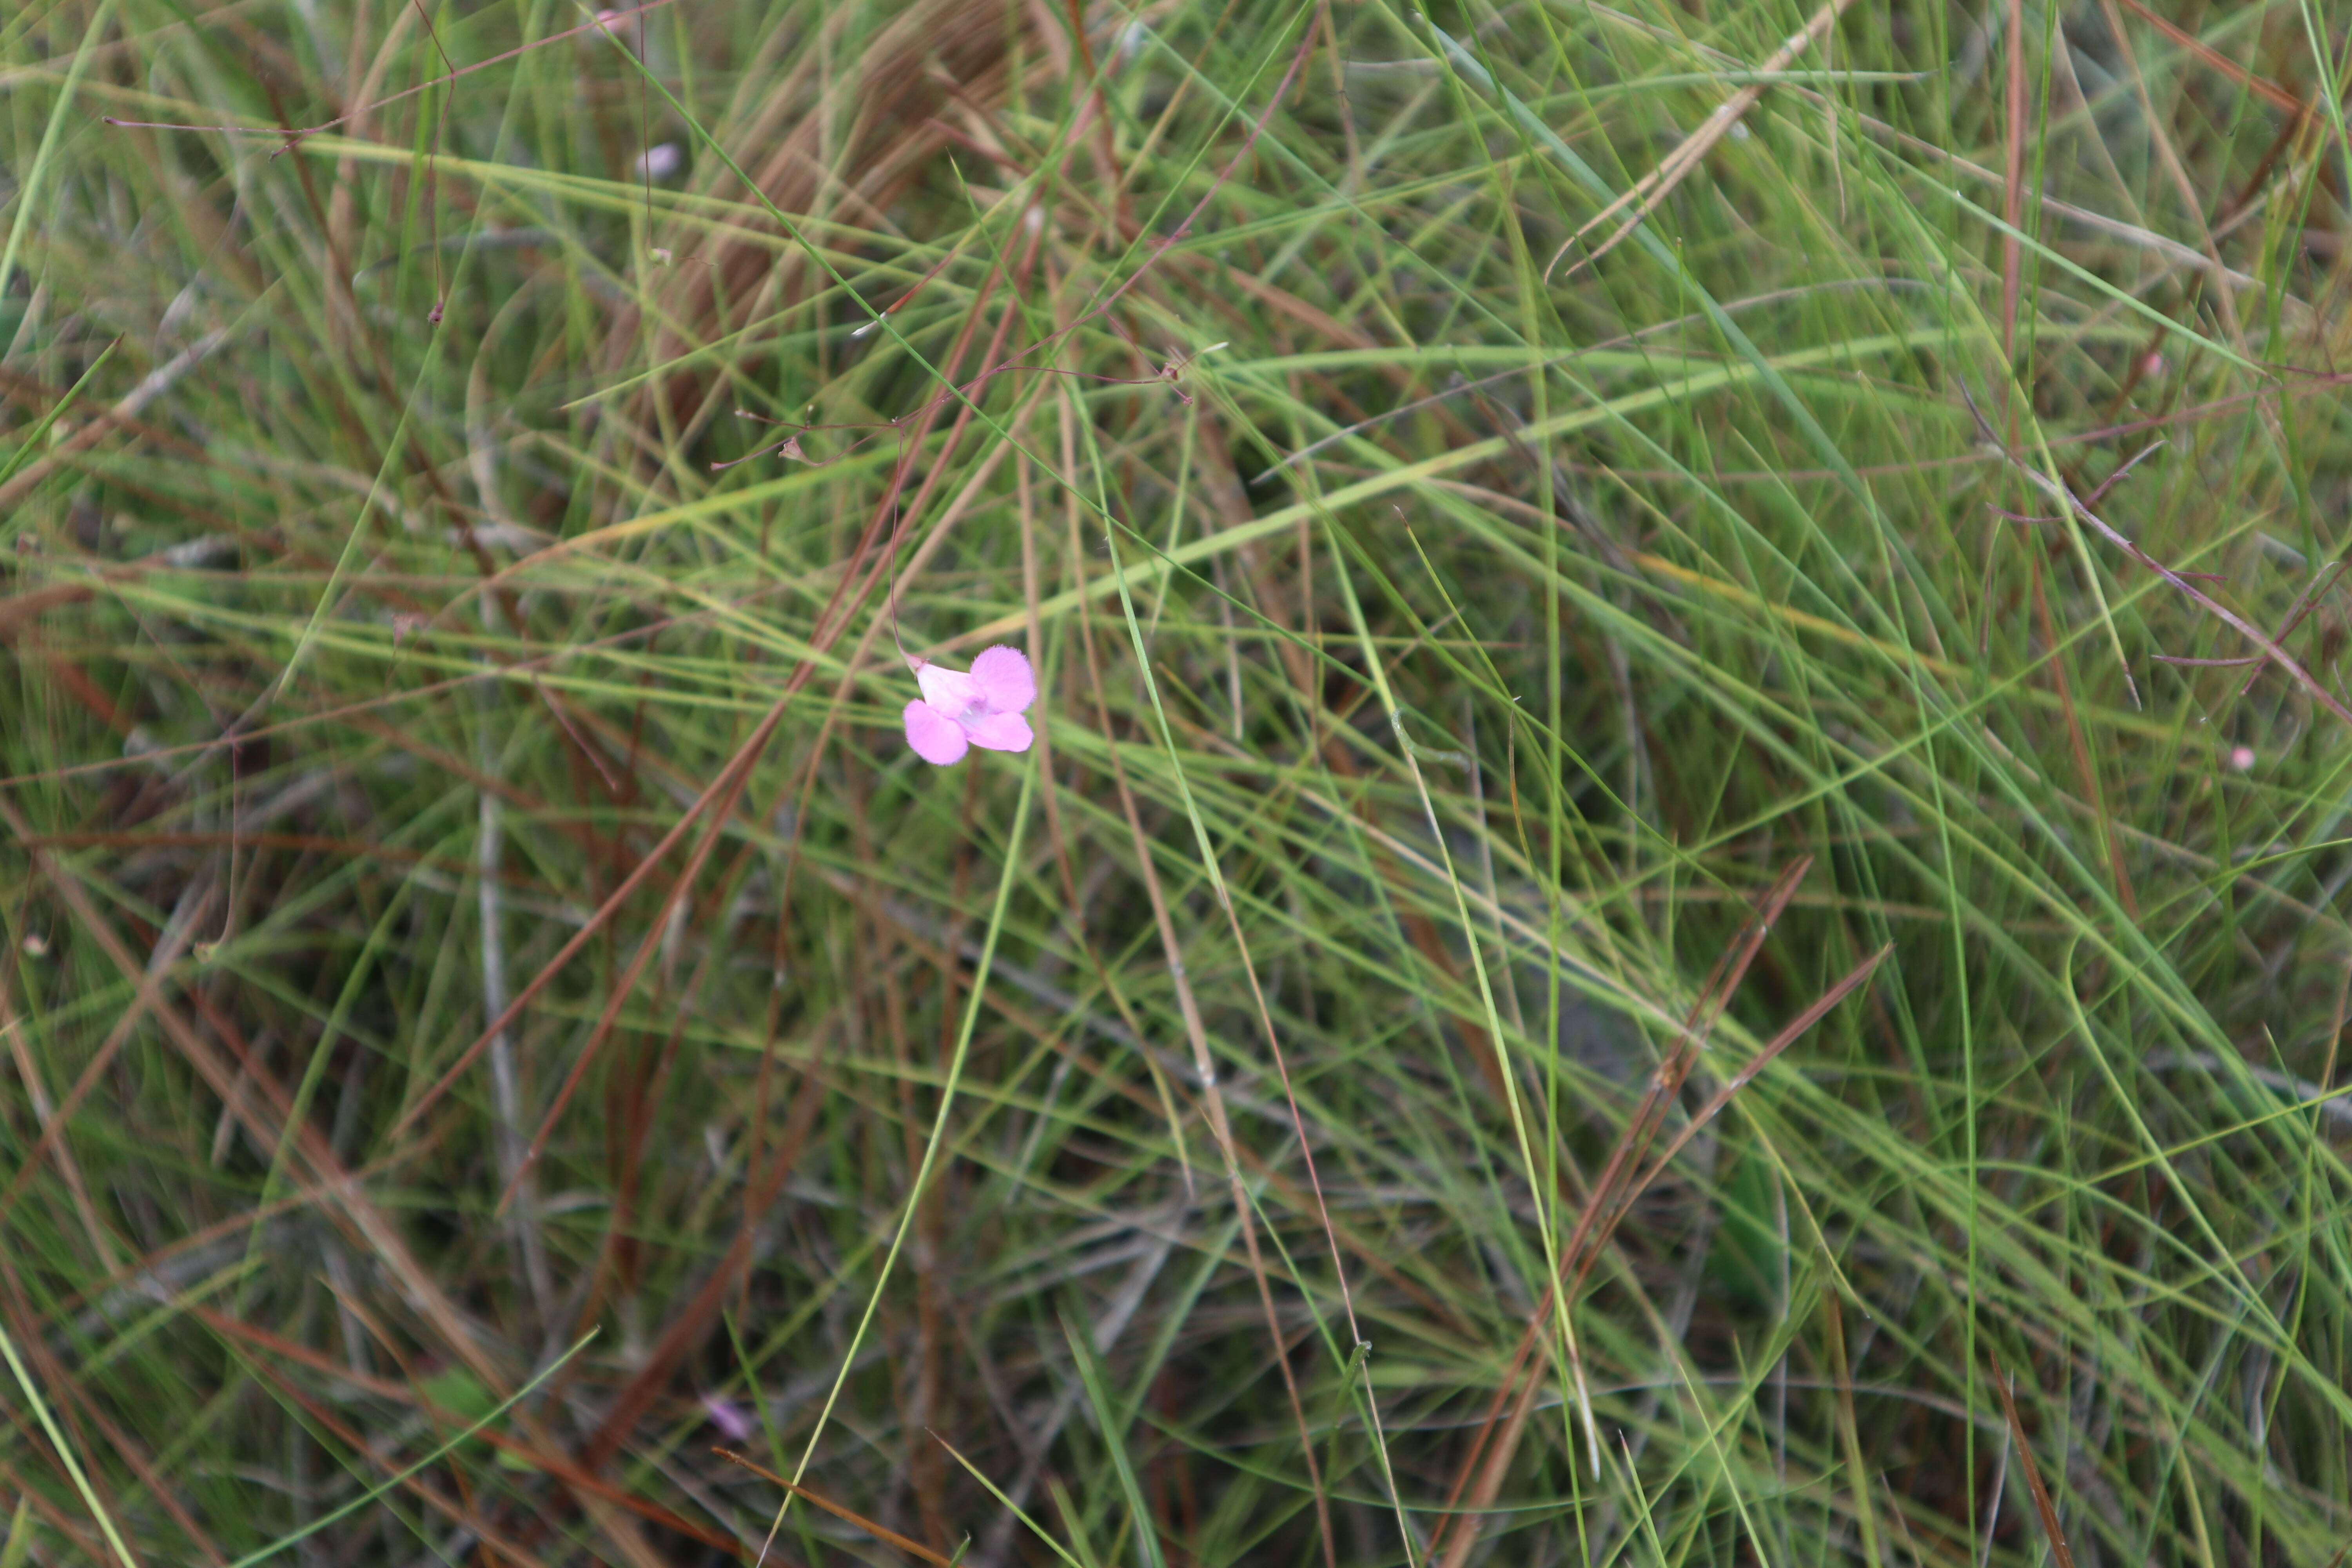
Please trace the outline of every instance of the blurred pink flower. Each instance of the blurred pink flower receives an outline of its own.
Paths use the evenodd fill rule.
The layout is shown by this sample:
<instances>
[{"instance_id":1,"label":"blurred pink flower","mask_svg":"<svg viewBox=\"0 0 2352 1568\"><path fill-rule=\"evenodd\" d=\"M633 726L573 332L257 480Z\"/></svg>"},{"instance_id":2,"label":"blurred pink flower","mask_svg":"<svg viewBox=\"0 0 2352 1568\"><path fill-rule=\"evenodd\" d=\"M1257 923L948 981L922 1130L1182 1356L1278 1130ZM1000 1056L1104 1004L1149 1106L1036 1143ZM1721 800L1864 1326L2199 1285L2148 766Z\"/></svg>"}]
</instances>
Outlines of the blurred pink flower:
<instances>
[{"instance_id":1,"label":"blurred pink flower","mask_svg":"<svg viewBox=\"0 0 2352 1568\"><path fill-rule=\"evenodd\" d=\"M699 1401L710 1420L730 1440L738 1443L748 1441L757 1430L751 1416L738 1405L715 1394L704 1394Z\"/></svg>"},{"instance_id":2,"label":"blurred pink flower","mask_svg":"<svg viewBox=\"0 0 2352 1568\"><path fill-rule=\"evenodd\" d=\"M923 696L908 703L903 714L907 741L919 756L938 766L959 763L971 744L1004 752L1024 752L1033 744L1034 733L1022 713L1035 700L1034 675L1026 655L1006 645L983 650L967 673L909 658Z\"/></svg>"}]
</instances>

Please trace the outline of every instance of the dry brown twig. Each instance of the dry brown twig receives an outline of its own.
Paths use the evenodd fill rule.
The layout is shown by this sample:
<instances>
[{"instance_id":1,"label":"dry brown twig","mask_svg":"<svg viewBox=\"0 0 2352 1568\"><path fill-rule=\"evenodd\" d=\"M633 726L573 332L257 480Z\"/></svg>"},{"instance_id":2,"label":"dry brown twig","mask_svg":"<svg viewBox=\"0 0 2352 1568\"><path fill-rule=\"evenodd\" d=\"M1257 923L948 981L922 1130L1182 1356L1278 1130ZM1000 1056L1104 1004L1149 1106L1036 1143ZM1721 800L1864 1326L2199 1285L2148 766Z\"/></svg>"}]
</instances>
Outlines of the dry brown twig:
<instances>
[{"instance_id":1,"label":"dry brown twig","mask_svg":"<svg viewBox=\"0 0 2352 1568\"><path fill-rule=\"evenodd\" d=\"M2108 522L2067 487L2022 458L2000 438L1964 387L1961 392L1978 426L1980 440L2034 487L2143 566L2158 575L2208 613L2254 644L2265 656L2347 727L2352 727L2352 710L2322 684L2273 637L2202 591L2186 574L2166 565Z\"/></svg>"},{"instance_id":2,"label":"dry brown twig","mask_svg":"<svg viewBox=\"0 0 2352 1568\"><path fill-rule=\"evenodd\" d=\"M1994 1373L1994 1385L2021 1463L2033 1506L2058 1568L2074 1568L2074 1560L2063 1531L2056 1509L2031 1448L2012 1389L2013 1380L2001 1365L1997 1355L1988 1352Z\"/></svg>"},{"instance_id":3,"label":"dry brown twig","mask_svg":"<svg viewBox=\"0 0 2352 1568\"><path fill-rule=\"evenodd\" d=\"M1723 1012L1812 863L1809 856L1793 864L1759 899L1746 931L1718 963L1684 1021L1677 1041L1654 1073L1646 1091L1601 1174L1559 1258L1560 1278L1548 1283L1457 1475L1447 1507L1467 1500L1450 1521L1451 1550L1443 1529L1429 1553L1433 1563L1461 1568L1476 1542L1482 1512L1491 1506L1530 1412L1541 1375L1531 1364L1547 1320L1571 1308L1587 1277L1637 1198L1655 1182L1676 1155L1770 1062L1867 980L1892 950L1884 946L1863 960L1793 1019L1700 1109L1644 1169L1643 1163ZM1585 1418L1588 1443L1598 1444L1580 1365L1571 1339L1568 1369Z\"/></svg>"},{"instance_id":4,"label":"dry brown twig","mask_svg":"<svg viewBox=\"0 0 2352 1568\"><path fill-rule=\"evenodd\" d=\"M1546 264L1546 281L1565 256L1589 234L1630 205L1636 208L1608 238L1570 269L1569 275L1593 264L1624 240L1705 158L1761 98L1770 82L1759 80L1748 83L1717 108L1699 128L1692 132L1644 178L1576 230ZM1853 0L1825 0L1803 27L1790 37L1756 71L1759 77L1769 77L1781 71L1826 34Z\"/></svg>"}]
</instances>

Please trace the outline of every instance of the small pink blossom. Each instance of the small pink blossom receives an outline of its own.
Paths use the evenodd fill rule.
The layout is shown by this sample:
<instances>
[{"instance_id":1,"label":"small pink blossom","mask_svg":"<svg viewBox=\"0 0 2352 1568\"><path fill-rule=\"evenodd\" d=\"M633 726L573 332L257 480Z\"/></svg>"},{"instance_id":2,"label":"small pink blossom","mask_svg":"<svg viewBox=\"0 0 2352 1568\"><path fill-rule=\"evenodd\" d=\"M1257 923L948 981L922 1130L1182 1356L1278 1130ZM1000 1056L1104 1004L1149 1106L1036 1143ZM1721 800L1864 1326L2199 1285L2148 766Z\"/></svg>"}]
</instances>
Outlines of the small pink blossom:
<instances>
[{"instance_id":1,"label":"small pink blossom","mask_svg":"<svg viewBox=\"0 0 2352 1568\"><path fill-rule=\"evenodd\" d=\"M908 658L923 695L907 705L904 714L906 738L916 753L937 766L961 762L970 745L1013 752L1025 752L1034 742L1032 728L1022 715L1037 695L1034 673L1026 655L1009 646L997 646L979 654L969 673Z\"/></svg>"},{"instance_id":2,"label":"small pink blossom","mask_svg":"<svg viewBox=\"0 0 2352 1568\"><path fill-rule=\"evenodd\" d=\"M750 1440L758 1431L751 1415L736 1404L715 1394L705 1393L699 1401L708 1417L730 1440L740 1443Z\"/></svg>"},{"instance_id":3,"label":"small pink blossom","mask_svg":"<svg viewBox=\"0 0 2352 1568\"><path fill-rule=\"evenodd\" d=\"M2241 744L2233 748L2229 754L2230 765L2236 771L2246 772L2252 769L2256 760L2256 754L2252 747Z\"/></svg>"}]
</instances>

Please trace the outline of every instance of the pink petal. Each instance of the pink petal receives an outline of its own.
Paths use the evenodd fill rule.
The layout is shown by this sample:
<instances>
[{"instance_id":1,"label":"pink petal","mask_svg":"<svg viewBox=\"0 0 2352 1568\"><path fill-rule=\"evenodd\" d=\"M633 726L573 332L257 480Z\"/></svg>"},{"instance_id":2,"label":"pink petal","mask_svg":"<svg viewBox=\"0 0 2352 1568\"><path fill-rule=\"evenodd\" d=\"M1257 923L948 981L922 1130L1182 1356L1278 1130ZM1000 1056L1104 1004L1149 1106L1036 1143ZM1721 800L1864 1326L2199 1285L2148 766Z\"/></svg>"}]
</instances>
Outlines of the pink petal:
<instances>
[{"instance_id":1,"label":"pink petal","mask_svg":"<svg viewBox=\"0 0 2352 1568\"><path fill-rule=\"evenodd\" d=\"M731 1440L739 1443L748 1441L758 1430L751 1416L737 1405L714 1394L705 1393L699 1402L711 1421Z\"/></svg>"},{"instance_id":2,"label":"pink petal","mask_svg":"<svg viewBox=\"0 0 2352 1568\"><path fill-rule=\"evenodd\" d=\"M981 698L977 684L968 673L924 662L914 671L924 699L944 717L954 720L980 703Z\"/></svg>"},{"instance_id":3,"label":"pink petal","mask_svg":"<svg viewBox=\"0 0 2352 1568\"><path fill-rule=\"evenodd\" d=\"M967 720L962 728L971 743L992 750L1018 752L1029 750L1034 737L1028 721L1018 713L995 713Z\"/></svg>"},{"instance_id":4,"label":"pink petal","mask_svg":"<svg viewBox=\"0 0 2352 1568\"><path fill-rule=\"evenodd\" d=\"M920 699L910 701L903 712L907 742L919 756L936 765L949 765L959 762L968 751L969 742L963 728Z\"/></svg>"},{"instance_id":5,"label":"pink petal","mask_svg":"<svg viewBox=\"0 0 2352 1568\"><path fill-rule=\"evenodd\" d=\"M1035 700L1036 689L1032 666L1024 652L1008 646L996 646L985 650L974 661L970 674L979 693L991 713L1008 714L1024 712Z\"/></svg>"}]
</instances>

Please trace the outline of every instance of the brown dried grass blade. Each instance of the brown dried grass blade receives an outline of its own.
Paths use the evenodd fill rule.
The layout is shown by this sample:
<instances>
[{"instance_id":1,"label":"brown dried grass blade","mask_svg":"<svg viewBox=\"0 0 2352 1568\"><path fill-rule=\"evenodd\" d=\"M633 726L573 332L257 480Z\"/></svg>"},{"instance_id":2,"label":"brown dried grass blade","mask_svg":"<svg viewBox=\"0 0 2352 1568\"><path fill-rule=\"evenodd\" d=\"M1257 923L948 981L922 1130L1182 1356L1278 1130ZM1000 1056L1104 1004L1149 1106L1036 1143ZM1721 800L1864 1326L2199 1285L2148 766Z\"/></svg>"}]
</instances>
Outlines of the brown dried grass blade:
<instances>
[{"instance_id":1,"label":"brown dried grass blade","mask_svg":"<svg viewBox=\"0 0 2352 1568\"><path fill-rule=\"evenodd\" d=\"M2156 28L2170 41L2211 68L2274 106L2300 119L2312 113L2312 108L2293 92L2247 69L2137 0L2118 0L2122 6Z\"/></svg>"},{"instance_id":2,"label":"brown dried grass blade","mask_svg":"<svg viewBox=\"0 0 2352 1568\"><path fill-rule=\"evenodd\" d=\"M2128 918L2137 924L2141 915L2124 855L2122 837L2106 800L2065 670L2064 649L2058 640L2044 586L2040 554L2029 553L2031 590L2035 616L2050 652L2047 663L2059 700L2065 731L2084 796L2095 812L2117 899Z\"/></svg>"},{"instance_id":3,"label":"brown dried grass blade","mask_svg":"<svg viewBox=\"0 0 2352 1568\"><path fill-rule=\"evenodd\" d=\"M1465 1568L1480 1539L1482 1523L1499 1496L1507 1468L1534 1409L1542 1381L1531 1376L1525 1381L1486 1463L1478 1468L1475 1483L1450 1521L1451 1547L1446 1547L1446 1531L1442 1529L1430 1558L1442 1568Z\"/></svg>"},{"instance_id":4,"label":"brown dried grass blade","mask_svg":"<svg viewBox=\"0 0 2352 1568\"><path fill-rule=\"evenodd\" d=\"M2001 1368L1998 1357L1988 1350L1988 1358L1992 1363L1995 1384L2033 1504L2049 1541L2057 1568L2074 1568L2074 1561L2062 1531L2055 1508L2031 1449L2012 1393L2009 1374Z\"/></svg>"},{"instance_id":5,"label":"brown dried grass blade","mask_svg":"<svg viewBox=\"0 0 2352 1568\"><path fill-rule=\"evenodd\" d=\"M2161 578L2212 616L2256 646L2277 667L2341 722L2352 727L2352 710L2269 635L2198 588L2189 576L2168 566L2105 521L2070 490L2022 459L1992 437L1979 414L1979 431L2029 482L2086 523L2105 541Z\"/></svg>"},{"instance_id":6,"label":"brown dried grass blade","mask_svg":"<svg viewBox=\"0 0 2352 1568\"><path fill-rule=\"evenodd\" d=\"M1719 959L1687 1020L1680 1041L1654 1074L1644 1100L1621 1136L1560 1258L1573 1287L1583 1279L1612 1227L1623 1212L1616 1194L1649 1144L1716 1023L1811 866L1811 857L1800 858L1768 890L1740 941Z\"/></svg>"},{"instance_id":7,"label":"brown dried grass blade","mask_svg":"<svg viewBox=\"0 0 2352 1568\"><path fill-rule=\"evenodd\" d=\"M710 1451L868 1533L876 1539L940 1568L951 1568L952 1559L861 1515L798 1483L793 1482L739 1453L716 1447Z\"/></svg>"},{"instance_id":8,"label":"brown dried grass blade","mask_svg":"<svg viewBox=\"0 0 2352 1568\"><path fill-rule=\"evenodd\" d=\"M1866 980L1893 950L1890 942L1871 954L1790 1023L1720 1089L1674 1139L1643 1175L1628 1189L1627 1205L1658 1179L1665 1167L1766 1066Z\"/></svg>"},{"instance_id":9,"label":"brown dried grass blade","mask_svg":"<svg viewBox=\"0 0 2352 1568\"><path fill-rule=\"evenodd\" d=\"M1568 252L1596 228L1631 205L1636 208L1606 240L1570 269L1570 275L1596 262L1623 240L1677 186L1762 96L1769 83L1752 81L1730 97L1640 182L1579 228L1559 249L1546 266L1546 281ZM1825 0L1802 29L1792 35L1757 69L1759 76L1779 73L1826 34L1853 0Z\"/></svg>"},{"instance_id":10,"label":"brown dried grass blade","mask_svg":"<svg viewBox=\"0 0 2352 1568\"><path fill-rule=\"evenodd\" d=\"M1682 1042L1653 1078L1652 1087L1601 1173L1560 1258L1561 1279L1548 1281L1472 1447L1459 1467L1448 1500L1449 1510L1467 1497L1473 1509L1490 1479L1497 1479L1507 1468L1525 1424L1522 1418L1503 1415L1515 1384L1524 1373L1531 1388L1538 1374L1530 1367L1536 1344L1561 1294L1564 1279L1570 1298L1613 1226L1626 1210L1612 1197L1622 1175L1639 1160L1711 1028L1811 867L1811 857L1803 857L1787 869L1766 893L1741 941L1719 959L1685 1022ZM1866 967L1814 1005L1734 1082L1740 1085L1868 973ZM1454 1568L1477 1537L1474 1521L1452 1525L1454 1544L1448 1554L1444 1526L1433 1546L1432 1560ZM1564 1368L1581 1387L1580 1368Z\"/></svg>"}]
</instances>

